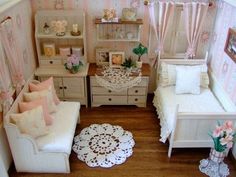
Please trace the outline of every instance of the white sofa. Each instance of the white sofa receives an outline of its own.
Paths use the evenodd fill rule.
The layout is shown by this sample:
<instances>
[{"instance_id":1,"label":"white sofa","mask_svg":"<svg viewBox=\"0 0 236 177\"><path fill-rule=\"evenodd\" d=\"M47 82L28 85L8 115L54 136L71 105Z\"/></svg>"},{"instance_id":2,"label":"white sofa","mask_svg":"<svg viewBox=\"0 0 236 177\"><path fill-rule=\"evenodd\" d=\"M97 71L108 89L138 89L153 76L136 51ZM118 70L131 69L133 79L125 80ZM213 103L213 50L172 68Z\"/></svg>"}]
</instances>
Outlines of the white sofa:
<instances>
[{"instance_id":1,"label":"white sofa","mask_svg":"<svg viewBox=\"0 0 236 177\"><path fill-rule=\"evenodd\" d=\"M79 115L80 107L80 102L61 102L57 107L57 112L52 114L53 120L54 118L53 125L49 126L50 133L48 135L44 136L34 139L30 136L26 134L21 134L19 130L15 124L11 123L9 118L11 113L18 113L18 103L23 100L23 93L28 91L28 85L29 81L25 85L23 89L15 101L12 107L4 119L4 125L10 146L14 162L17 172L29 172L52 173L69 173L70 171L69 158L73 141L76 126L80 119Z\"/></svg>"}]
</instances>

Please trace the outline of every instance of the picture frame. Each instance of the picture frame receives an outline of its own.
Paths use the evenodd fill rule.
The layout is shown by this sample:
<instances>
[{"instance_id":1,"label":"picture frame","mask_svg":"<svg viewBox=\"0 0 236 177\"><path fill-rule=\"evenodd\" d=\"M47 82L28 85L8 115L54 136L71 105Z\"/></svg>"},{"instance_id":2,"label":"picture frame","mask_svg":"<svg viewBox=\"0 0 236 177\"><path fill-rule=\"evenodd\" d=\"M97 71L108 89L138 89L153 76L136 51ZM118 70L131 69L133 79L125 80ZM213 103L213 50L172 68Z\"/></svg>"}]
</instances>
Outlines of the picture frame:
<instances>
[{"instance_id":1,"label":"picture frame","mask_svg":"<svg viewBox=\"0 0 236 177\"><path fill-rule=\"evenodd\" d=\"M232 28L229 28L227 38L225 45L225 46L224 50L227 55L236 63L236 30Z\"/></svg>"},{"instance_id":2,"label":"picture frame","mask_svg":"<svg viewBox=\"0 0 236 177\"><path fill-rule=\"evenodd\" d=\"M107 48L96 48L96 64L99 66L108 66L109 64L109 49Z\"/></svg>"},{"instance_id":3,"label":"picture frame","mask_svg":"<svg viewBox=\"0 0 236 177\"><path fill-rule=\"evenodd\" d=\"M113 68L119 68L123 67L121 65L124 61L125 60L125 56L124 52L120 51L115 51L117 52L109 52L109 66Z\"/></svg>"},{"instance_id":4,"label":"picture frame","mask_svg":"<svg viewBox=\"0 0 236 177\"><path fill-rule=\"evenodd\" d=\"M55 44L56 43L44 43L43 45L44 55L47 57L52 57L56 55Z\"/></svg>"}]
</instances>

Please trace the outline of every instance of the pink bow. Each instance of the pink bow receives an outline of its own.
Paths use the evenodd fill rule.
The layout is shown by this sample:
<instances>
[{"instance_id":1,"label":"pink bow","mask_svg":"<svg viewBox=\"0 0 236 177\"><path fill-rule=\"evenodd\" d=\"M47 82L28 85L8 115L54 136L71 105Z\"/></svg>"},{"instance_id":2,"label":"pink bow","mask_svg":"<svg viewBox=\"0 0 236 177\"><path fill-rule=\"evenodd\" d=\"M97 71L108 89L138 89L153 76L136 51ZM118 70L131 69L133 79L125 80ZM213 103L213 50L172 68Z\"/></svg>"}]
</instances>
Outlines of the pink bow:
<instances>
[{"instance_id":1,"label":"pink bow","mask_svg":"<svg viewBox=\"0 0 236 177\"><path fill-rule=\"evenodd\" d=\"M187 50L186 55L189 57L194 57L196 52L196 51L195 47L189 46Z\"/></svg>"}]
</instances>

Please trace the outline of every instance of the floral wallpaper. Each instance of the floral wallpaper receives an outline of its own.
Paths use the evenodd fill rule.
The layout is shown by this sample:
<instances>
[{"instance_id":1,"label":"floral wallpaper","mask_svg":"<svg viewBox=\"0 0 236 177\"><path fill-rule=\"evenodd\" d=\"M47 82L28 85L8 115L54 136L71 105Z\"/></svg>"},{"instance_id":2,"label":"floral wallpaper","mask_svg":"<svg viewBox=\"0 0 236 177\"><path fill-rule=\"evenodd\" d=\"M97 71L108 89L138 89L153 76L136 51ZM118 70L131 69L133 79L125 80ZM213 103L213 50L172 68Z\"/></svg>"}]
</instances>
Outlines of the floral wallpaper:
<instances>
[{"instance_id":1,"label":"floral wallpaper","mask_svg":"<svg viewBox=\"0 0 236 177\"><path fill-rule=\"evenodd\" d=\"M17 38L18 39L16 39L19 44L20 48L19 49L21 53L24 60L24 78L28 78L34 72L36 65L36 60L34 52L34 47L33 35L34 37L32 26L32 16L31 5L30 0L22 0L22 1L13 7L9 10L7 10L1 14L0 15L0 19L1 21L8 16L11 17L14 23L13 24ZM24 9L26 10L21 10Z\"/></svg>"},{"instance_id":2,"label":"floral wallpaper","mask_svg":"<svg viewBox=\"0 0 236 177\"><path fill-rule=\"evenodd\" d=\"M230 28L235 28L236 30L236 7L230 5L222 0L219 0L217 4L218 8L218 12L215 24L214 35L213 42L212 42L210 55L211 57L210 66L213 72L216 76L218 79L219 83L223 86L225 90L236 105L236 63L224 52L224 48L227 36L228 30Z\"/></svg>"}]
</instances>

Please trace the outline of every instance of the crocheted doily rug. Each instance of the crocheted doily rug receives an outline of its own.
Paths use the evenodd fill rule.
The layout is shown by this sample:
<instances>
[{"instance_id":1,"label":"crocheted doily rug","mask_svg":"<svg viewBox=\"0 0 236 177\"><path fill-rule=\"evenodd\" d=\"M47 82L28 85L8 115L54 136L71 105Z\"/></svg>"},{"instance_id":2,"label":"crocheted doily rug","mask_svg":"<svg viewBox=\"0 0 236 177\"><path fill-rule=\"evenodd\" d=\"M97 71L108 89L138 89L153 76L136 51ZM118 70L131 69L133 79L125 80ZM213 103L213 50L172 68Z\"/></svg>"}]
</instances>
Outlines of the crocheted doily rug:
<instances>
[{"instance_id":1,"label":"crocheted doily rug","mask_svg":"<svg viewBox=\"0 0 236 177\"><path fill-rule=\"evenodd\" d=\"M106 168L112 167L114 165L121 164L125 162L127 158L131 156L133 152L132 148L134 147L135 143L132 135L130 132L123 130L123 128L119 126L115 126L108 124L103 124L101 125L97 124L93 124L88 127L84 128L79 135L77 135L74 139L73 151L77 153L77 158L84 162L91 167L98 167L98 166Z\"/></svg>"}]
</instances>

